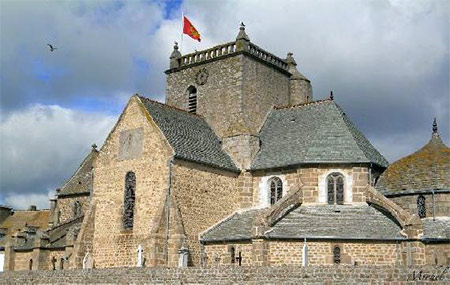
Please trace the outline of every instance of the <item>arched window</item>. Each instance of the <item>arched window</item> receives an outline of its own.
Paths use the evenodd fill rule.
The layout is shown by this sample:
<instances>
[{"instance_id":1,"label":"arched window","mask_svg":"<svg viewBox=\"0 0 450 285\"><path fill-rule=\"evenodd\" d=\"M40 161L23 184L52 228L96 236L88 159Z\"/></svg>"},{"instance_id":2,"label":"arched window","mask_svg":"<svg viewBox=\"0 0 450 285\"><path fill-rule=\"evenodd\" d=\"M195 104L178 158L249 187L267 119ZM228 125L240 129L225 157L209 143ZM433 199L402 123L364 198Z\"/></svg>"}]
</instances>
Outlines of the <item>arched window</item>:
<instances>
[{"instance_id":1,"label":"arched window","mask_svg":"<svg viewBox=\"0 0 450 285\"><path fill-rule=\"evenodd\" d=\"M235 264L236 256L236 251L234 246L233 246L231 247L230 248L230 255L232 265L234 262Z\"/></svg>"},{"instance_id":2,"label":"arched window","mask_svg":"<svg viewBox=\"0 0 450 285\"><path fill-rule=\"evenodd\" d=\"M340 247L336 246L333 249L333 263L336 264L340 264L341 262L341 251Z\"/></svg>"},{"instance_id":3,"label":"arched window","mask_svg":"<svg viewBox=\"0 0 450 285\"><path fill-rule=\"evenodd\" d=\"M124 229L132 229L133 227L134 208L135 200L136 181L136 177L134 172L129 172L126 174L125 181L124 201L123 218L123 225Z\"/></svg>"},{"instance_id":4,"label":"arched window","mask_svg":"<svg viewBox=\"0 0 450 285\"><path fill-rule=\"evenodd\" d=\"M32 270L33 268L33 259L30 259L29 262L29 270Z\"/></svg>"},{"instance_id":5,"label":"arched window","mask_svg":"<svg viewBox=\"0 0 450 285\"><path fill-rule=\"evenodd\" d=\"M77 217L81 214L81 205L79 201L76 201L74 204L74 216Z\"/></svg>"},{"instance_id":6,"label":"arched window","mask_svg":"<svg viewBox=\"0 0 450 285\"><path fill-rule=\"evenodd\" d=\"M269 180L270 198L270 204L273 205L282 198L283 194L283 187L281 179L278 177L274 177Z\"/></svg>"},{"instance_id":7,"label":"arched window","mask_svg":"<svg viewBox=\"0 0 450 285\"><path fill-rule=\"evenodd\" d=\"M328 204L334 204L343 205L344 199L344 178L342 174L338 173L331 173L327 178L328 201Z\"/></svg>"},{"instance_id":8,"label":"arched window","mask_svg":"<svg viewBox=\"0 0 450 285\"><path fill-rule=\"evenodd\" d=\"M197 89L193 86L189 86L186 93L187 93L188 97L188 111L195 114L197 109Z\"/></svg>"},{"instance_id":9,"label":"arched window","mask_svg":"<svg viewBox=\"0 0 450 285\"><path fill-rule=\"evenodd\" d=\"M417 199L417 206L418 214L420 218L425 218L426 216L426 199L423 195L419 195Z\"/></svg>"}]
</instances>

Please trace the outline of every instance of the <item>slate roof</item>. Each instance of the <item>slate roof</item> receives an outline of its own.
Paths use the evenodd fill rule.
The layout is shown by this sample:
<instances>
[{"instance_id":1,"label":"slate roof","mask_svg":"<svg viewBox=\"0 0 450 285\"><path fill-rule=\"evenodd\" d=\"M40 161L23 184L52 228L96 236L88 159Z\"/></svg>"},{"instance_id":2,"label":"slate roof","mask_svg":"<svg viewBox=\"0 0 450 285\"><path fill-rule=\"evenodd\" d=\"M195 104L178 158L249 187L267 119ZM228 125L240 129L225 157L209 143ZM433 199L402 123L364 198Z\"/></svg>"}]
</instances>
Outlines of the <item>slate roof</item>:
<instances>
[{"instance_id":1,"label":"slate roof","mask_svg":"<svg viewBox=\"0 0 450 285\"><path fill-rule=\"evenodd\" d=\"M401 228L390 216L371 206L367 205L356 206L344 205L319 205L315 206L301 206L290 212L265 233L265 237L271 239L298 239L309 238L332 239L349 239L390 240L397 240L405 238L400 234ZM217 242L222 241L251 239L253 222L256 214L261 210L251 210L238 214L234 214L229 218L224 221L219 223L214 227L202 235L201 240L205 242Z\"/></svg>"},{"instance_id":2,"label":"slate roof","mask_svg":"<svg viewBox=\"0 0 450 285\"><path fill-rule=\"evenodd\" d=\"M450 240L450 218L448 217L436 217L436 218L433 222L433 218L428 218L422 219L422 220L424 227L424 234L423 239L445 239Z\"/></svg>"},{"instance_id":3,"label":"slate roof","mask_svg":"<svg viewBox=\"0 0 450 285\"><path fill-rule=\"evenodd\" d=\"M49 210L28 211L20 210L16 210L13 214L8 217L0 224L0 228L5 228L8 235L13 235L20 231L25 229L27 225L28 226L32 226L43 230L47 229L49 220L50 212Z\"/></svg>"},{"instance_id":4,"label":"slate roof","mask_svg":"<svg viewBox=\"0 0 450 285\"><path fill-rule=\"evenodd\" d=\"M81 164L71 177L61 188L61 190L58 195L59 196L71 195L75 194L90 193L92 186L92 173L93 163L98 155L98 151L94 149L92 150L83 161Z\"/></svg>"},{"instance_id":5,"label":"slate roof","mask_svg":"<svg viewBox=\"0 0 450 285\"><path fill-rule=\"evenodd\" d=\"M175 157L182 159L212 166L237 172L240 172L231 159L222 149L221 142L214 132L209 126L203 117L154 101L144 97L138 96L168 141L175 151Z\"/></svg>"},{"instance_id":6,"label":"slate roof","mask_svg":"<svg viewBox=\"0 0 450 285\"><path fill-rule=\"evenodd\" d=\"M260 132L261 147L252 164L252 169L264 169L308 163L373 163L387 168L388 162L371 144L364 136L352 123L340 107L332 100L323 100L297 106L272 110Z\"/></svg>"},{"instance_id":7,"label":"slate roof","mask_svg":"<svg viewBox=\"0 0 450 285\"><path fill-rule=\"evenodd\" d=\"M235 213L233 214L225 220L219 223L209 230L202 236L202 240L207 241L221 241L244 240L250 240L252 237L252 229L254 221L255 215L261 210L250 210L240 213Z\"/></svg>"},{"instance_id":8,"label":"slate roof","mask_svg":"<svg viewBox=\"0 0 450 285\"><path fill-rule=\"evenodd\" d=\"M386 169L380 177L376 185L377 189L386 195L391 193L408 192L420 192L424 190L439 189L450 189L450 148L443 143L437 132L432 134L432 136L428 143L418 151L395 162Z\"/></svg>"}]
</instances>

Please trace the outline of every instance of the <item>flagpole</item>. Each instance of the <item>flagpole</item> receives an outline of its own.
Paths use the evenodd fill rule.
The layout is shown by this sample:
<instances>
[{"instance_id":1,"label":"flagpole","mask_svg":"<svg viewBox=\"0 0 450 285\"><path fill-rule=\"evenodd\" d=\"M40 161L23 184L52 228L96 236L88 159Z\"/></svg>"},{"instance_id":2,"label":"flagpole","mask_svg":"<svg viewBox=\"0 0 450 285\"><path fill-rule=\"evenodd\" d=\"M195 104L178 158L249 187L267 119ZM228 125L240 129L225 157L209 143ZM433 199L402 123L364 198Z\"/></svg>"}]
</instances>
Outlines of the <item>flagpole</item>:
<instances>
[{"instance_id":1,"label":"flagpole","mask_svg":"<svg viewBox=\"0 0 450 285\"><path fill-rule=\"evenodd\" d=\"M183 54L182 50L183 48L183 38L184 22L184 12L182 12L182 29L181 34L180 49L180 53Z\"/></svg>"}]
</instances>

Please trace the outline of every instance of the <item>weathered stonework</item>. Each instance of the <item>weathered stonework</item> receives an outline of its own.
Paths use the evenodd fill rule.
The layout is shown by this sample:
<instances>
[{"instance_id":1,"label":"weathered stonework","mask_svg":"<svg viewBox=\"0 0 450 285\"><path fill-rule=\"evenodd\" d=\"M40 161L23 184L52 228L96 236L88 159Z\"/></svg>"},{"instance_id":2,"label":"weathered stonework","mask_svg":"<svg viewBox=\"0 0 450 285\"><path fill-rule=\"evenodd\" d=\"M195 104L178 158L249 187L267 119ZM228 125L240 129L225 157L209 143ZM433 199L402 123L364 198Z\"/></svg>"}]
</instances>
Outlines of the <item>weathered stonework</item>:
<instances>
[{"instance_id":1,"label":"weathered stonework","mask_svg":"<svg viewBox=\"0 0 450 285\"><path fill-rule=\"evenodd\" d=\"M158 129L141 105L137 98L133 98L129 102L117 124L105 142L95 163L94 178L94 190L93 201L96 205L95 214L95 226L93 244L93 258L97 268L107 267L130 266L136 264L136 249L139 243L144 247L144 252L150 252L148 233L155 225L154 220L156 219L158 206L164 203L167 189L168 163L172 154L171 149ZM136 129L141 127L143 131L143 150L140 157L131 159L119 160L118 155L120 146L119 139L121 131ZM128 171L133 171L136 175L136 194L134 211L134 223L132 230L125 230L122 223L125 176Z\"/></svg>"}]
</instances>

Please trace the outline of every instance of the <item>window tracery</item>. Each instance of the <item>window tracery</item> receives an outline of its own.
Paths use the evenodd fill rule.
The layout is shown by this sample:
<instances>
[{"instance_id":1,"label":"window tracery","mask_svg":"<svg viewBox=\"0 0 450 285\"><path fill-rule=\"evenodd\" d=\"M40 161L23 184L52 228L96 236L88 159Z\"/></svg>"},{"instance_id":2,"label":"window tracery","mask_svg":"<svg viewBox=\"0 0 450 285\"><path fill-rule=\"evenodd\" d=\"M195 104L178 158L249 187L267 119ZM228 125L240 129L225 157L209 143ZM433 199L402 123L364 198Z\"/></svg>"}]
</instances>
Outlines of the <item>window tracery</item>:
<instances>
[{"instance_id":1,"label":"window tracery","mask_svg":"<svg viewBox=\"0 0 450 285\"><path fill-rule=\"evenodd\" d=\"M134 172L129 172L126 174L125 181L124 201L123 218L123 225L124 229L133 229L134 209L135 199L136 181L136 177Z\"/></svg>"},{"instance_id":2,"label":"window tracery","mask_svg":"<svg viewBox=\"0 0 450 285\"><path fill-rule=\"evenodd\" d=\"M270 204L273 205L283 197L283 184L280 178L278 177L274 177L269 180L270 198Z\"/></svg>"},{"instance_id":3,"label":"window tracery","mask_svg":"<svg viewBox=\"0 0 450 285\"><path fill-rule=\"evenodd\" d=\"M344 176L340 173L336 172L329 175L328 174L327 181L328 203L328 204L332 205L334 204L343 205L344 199Z\"/></svg>"}]
</instances>

